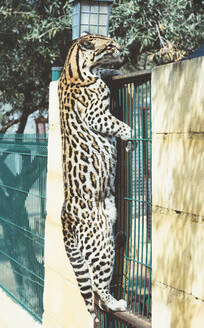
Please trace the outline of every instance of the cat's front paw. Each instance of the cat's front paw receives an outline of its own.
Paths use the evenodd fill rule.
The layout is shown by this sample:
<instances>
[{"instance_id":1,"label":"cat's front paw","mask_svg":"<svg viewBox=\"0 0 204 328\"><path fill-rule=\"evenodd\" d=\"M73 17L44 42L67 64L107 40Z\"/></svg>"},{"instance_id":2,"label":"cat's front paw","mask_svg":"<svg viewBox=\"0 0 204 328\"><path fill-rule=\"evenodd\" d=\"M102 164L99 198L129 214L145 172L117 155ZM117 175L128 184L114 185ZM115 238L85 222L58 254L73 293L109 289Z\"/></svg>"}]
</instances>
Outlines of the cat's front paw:
<instances>
[{"instance_id":1,"label":"cat's front paw","mask_svg":"<svg viewBox=\"0 0 204 328\"><path fill-rule=\"evenodd\" d=\"M126 145L126 149L125 147L126 152L129 152L131 150L132 146L130 145L132 144L129 140Z\"/></svg>"},{"instance_id":2,"label":"cat's front paw","mask_svg":"<svg viewBox=\"0 0 204 328\"><path fill-rule=\"evenodd\" d=\"M126 139L125 138L122 140L125 140L125 148L126 152L132 151L136 150L137 144L136 138L136 134L135 131L128 126L128 133Z\"/></svg>"},{"instance_id":3,"label":"cat's front paw","mask_svg":"<svg viewBox=\"0 0 204 328\"><path fill-rule=\"evenodd\" d=\"M133 151L135 151L137 146L137 142L135 141L128 141L126 145L126 149L125 147L126 151L126 152Z\"/></svg>"}]
</instances>

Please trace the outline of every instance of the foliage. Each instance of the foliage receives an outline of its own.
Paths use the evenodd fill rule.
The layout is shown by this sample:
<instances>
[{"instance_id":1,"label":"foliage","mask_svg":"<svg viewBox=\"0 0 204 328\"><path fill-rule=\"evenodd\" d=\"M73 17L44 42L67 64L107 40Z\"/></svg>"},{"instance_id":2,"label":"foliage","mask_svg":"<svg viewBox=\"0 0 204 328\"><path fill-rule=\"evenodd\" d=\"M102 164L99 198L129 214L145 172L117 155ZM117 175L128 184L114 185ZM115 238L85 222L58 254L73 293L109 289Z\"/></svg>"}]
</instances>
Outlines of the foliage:
<instances>
[{"instance_id":1,"label":"foliage","mask_svg":"<svg viewBox=\"0 0 204 328\"><path fill-rule=\"evenodd\" d=\"M19 122L18 132L23 132L28 115L38 110L42 112L48 108L48 87L51 77L51 66L63 66L67 51L71 43L71 6L68 0L5 0L0 6L0 62L1 66L0 75L0 103L10 103L10 107L2 107L0 118L0 132L4 131L13 124ZM126 61L131 69L142 68L176 60L190 53L200 45L204 38L203 13L203 4L197 0L115 0L112 6L110 21L110 35L122 45Z\"/></svg>"},{"instance_id":2,"label":"foliage","mask_svg":"<svg viewBox=\"0 0 204 328\"><path fill-rule=\"evenodd\" d=\"M6 107L2 106L0 118L1 126L0 132L5 132L8 127L15 123L20 122L17 132L23 132L28 116L39 109L41 113L48 108L48 88L51 77L51 66L56 65L62 66L64 62L71 40L71 8L66 1L53 2L48 0L44 1L20 0L22 1L8 0L0 7L0 21L1 25L0 38L0 62L1 66L0 75L0 103L4 104L8 103L12 106Z\"/></svg>"},{"instance_id":3,"label":"foliage","mask_svg":"<svg viewBox=\"0 0 204 328\"><path fill-rule=\"evenodd\" d=\"M156 64L161 64L181 59L185 55L187 55L197 48L204 39L204 23L203 16L204 12L202 3L200 1L186 0L136 0L126 1L116 0L112 8L112 12L110 24L110 34L125 48L126 58L135 66L141 65L141 58L145 56L149 63Z\"/></svg>"}]
</instances>

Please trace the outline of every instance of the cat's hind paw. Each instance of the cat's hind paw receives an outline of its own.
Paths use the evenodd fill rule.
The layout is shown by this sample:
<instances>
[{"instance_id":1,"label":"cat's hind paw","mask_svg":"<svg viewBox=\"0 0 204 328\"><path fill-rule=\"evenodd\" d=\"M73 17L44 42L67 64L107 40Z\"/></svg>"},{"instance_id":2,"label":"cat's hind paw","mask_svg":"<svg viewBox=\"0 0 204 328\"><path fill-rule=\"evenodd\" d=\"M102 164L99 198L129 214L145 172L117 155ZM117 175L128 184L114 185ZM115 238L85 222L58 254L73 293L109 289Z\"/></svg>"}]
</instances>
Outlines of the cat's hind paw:
<instances>
[{"instance_id":1,"label":"cat's hind paw","mask_svg":"<svg viewBox=\"0 0 204 328\"><path fill-rule=\"evenodd\" d=\"M107 304L108 308L113 311L116 312L123 312L127 310L127 302L125 300L121 299L120 300L110 304Z\"/></svg>"},{"instance_id":2,"label":"cat's hind paw","mask_svg":"<svg viewBox=\"0 0 204 328\"><path fill-rule=\"evenodd\" d=\"M120 312L123 312L127 310L127 302L125 300L121 299L118 301L120 308Z\"/></svg>"},{"instance_id":3,"label":"cat's hind paw","mask_svg":"<svg viewBox=\"0 0 204 328\"><path fill-rule=\"evenodd\" d=\"M113 302L113 299L110 300L110 301L105 303L105 304L100 301L99 300L99 305L100 309L105 310L105 309L109 309L110 311L117 312L123 312L127 310L127 302L125 300L121 299L118 302L115 298Z\"/></svg>"}]
</instances>

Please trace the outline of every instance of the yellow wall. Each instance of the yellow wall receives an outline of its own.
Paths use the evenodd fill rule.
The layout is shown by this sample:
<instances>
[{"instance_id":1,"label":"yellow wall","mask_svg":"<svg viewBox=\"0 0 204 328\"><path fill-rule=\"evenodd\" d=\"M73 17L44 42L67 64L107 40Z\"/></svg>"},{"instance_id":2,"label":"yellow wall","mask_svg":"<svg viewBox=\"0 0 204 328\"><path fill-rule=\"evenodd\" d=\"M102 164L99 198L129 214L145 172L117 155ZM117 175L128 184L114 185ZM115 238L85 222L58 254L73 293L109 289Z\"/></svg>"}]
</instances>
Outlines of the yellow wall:
<instances>
[{"instance_id":1,"label":"yellow wall","mask_svg":"<svg viewBox=\"0 0 204 328\"><path fill-rule=\"evenodd\" d=\"M158 67L152 73L152 119L153 141L152 147L153 191L153 273L152 307L153 315L153 328L204 328L204 57Z\"/></svg>"},{"instance_id":2,"label":"yellow wall","mask_svg":"<svg viewBox=\"0 0 204 328\"><path fill-rule=\"evenodd\" d=\"M59 115L59 108L57 92L57 82L52 82L50 85L49 110L49 130L48 153L47 195L47 213L45 233L45 277L44 300L43 328L89 328L93 327L92 319L87 310L83 299L80 293L75 277L74 273L66 255L64 248L60 216L63 200L62 158L61 153L61 141Z\"/></svg>"}]
</instances>

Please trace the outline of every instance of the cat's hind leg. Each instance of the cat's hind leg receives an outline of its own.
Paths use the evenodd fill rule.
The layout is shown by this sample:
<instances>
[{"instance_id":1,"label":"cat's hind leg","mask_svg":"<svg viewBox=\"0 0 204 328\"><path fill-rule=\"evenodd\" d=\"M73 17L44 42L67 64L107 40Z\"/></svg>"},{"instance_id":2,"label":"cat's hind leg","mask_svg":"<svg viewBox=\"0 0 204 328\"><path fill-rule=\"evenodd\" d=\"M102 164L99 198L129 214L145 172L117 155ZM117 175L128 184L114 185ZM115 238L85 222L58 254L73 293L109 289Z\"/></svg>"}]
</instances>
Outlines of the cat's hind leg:
<instances>
[{"instance_id":1,"label":"cat's hind leg","mask_svg":"<svg viewBox=\"0 0 204 328\"><path fill-rule=\"evenodd\" d=\"M104 250L101 254L100 259L96 256L92 261L94 262L93 271L93 285L94 291L98 295L99 299L99 307L102 309L108 309L112 311L117 311L121 312L126 311L127 307L126 301L122 299L118 301L111 295L110 290L110 285L112 278L113 267L114 259L114 249L113 242L110 242L108 246L102 248Z\"/></svg>"},{"instance_id":2,"label":"cat's hind leg","mask_svg":"<svg viewBox=\"0 0 204 328\"><path fill-rule=\"evenodd\" d=\"M89 269L87 263L81 253L79 249L76 247L65 245L66 252L70 262L73 268L81 294L82 295L88 310L92 317L95 319L94 306L94 296L91 277L89 271Z\"/></svg>"},{"instance_id":3,"label":"cat's hind leg","mask_svg":"<svg viewBox=\"0 0 204 328\"><path fill-rule=\"evenodd\" d=\"M64 243L67 256L74 271L81 294L85 302L87 309L93 318L95 319L94 306L94 296L92 280L89 270L88 264L81 252L80 248L77 242L77 239L73 230L70 225L67 224L68 220L68 216L66 212L62 212L62 217L63 233L64 239Z\"/></svg>"}]
</instances>

